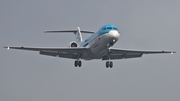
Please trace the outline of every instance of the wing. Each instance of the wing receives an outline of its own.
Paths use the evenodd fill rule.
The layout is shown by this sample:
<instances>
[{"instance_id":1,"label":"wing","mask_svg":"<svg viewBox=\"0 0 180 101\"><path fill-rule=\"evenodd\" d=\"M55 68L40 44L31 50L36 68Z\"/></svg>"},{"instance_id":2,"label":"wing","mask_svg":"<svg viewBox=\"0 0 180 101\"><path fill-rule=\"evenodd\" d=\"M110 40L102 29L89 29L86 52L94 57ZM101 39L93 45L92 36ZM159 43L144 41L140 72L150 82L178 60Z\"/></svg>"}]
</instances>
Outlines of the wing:
<instances>
[{"instance_id":1,"label":"wing","mask_svg":"<svg viewBox=\"0 0 180 101\"><path fill-rule=\"evenodd\" d=\"M110 53L109 57L108 55L106 55L101 59L104 60L108 60L109 58L110 55L110 58L111 59L120 59L133 58L142 57L143 54L152 54L167 53L171 53L172 54L177 52L171 51L143 51L133 50L129 50L115 49L110 49L110 51L109 49Z\"/></svg>"},{"instance_id":2,"label":"wing","mask_svg":"<svg viewBox=\"0 0 180 101\"><path fill-rule=\"evenodd\" d=\"M3 48L12 49L18 49L23 50L36 51L40 51L38 52L42 55L55 56L66 58L77 59L78 55L81 54L82 54L88 50L88 48L74 48L76 47L72 48L58 48L54 47L56 48L44 47L45 48L41 47L5 47Z\"/></svg>"}]
</instances>

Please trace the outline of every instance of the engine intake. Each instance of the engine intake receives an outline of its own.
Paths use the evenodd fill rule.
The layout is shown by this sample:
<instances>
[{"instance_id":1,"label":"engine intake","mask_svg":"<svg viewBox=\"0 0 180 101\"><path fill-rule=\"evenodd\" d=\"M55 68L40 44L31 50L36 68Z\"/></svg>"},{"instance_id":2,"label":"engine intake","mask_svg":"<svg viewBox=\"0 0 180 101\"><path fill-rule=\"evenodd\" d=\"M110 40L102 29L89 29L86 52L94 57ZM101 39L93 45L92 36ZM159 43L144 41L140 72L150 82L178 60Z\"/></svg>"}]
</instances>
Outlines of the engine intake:
<instances>
[{"instance_id":1,"label":"engine intake","mask_svg":"<svg viewBox=\"0 0 180 101\"><path fill-rule=\"evenodd\" d=\"M69 45L69 47L78 47L78 44L77 43L73 41L73 43L72 41Z\"/></svg>"}]
</instances>

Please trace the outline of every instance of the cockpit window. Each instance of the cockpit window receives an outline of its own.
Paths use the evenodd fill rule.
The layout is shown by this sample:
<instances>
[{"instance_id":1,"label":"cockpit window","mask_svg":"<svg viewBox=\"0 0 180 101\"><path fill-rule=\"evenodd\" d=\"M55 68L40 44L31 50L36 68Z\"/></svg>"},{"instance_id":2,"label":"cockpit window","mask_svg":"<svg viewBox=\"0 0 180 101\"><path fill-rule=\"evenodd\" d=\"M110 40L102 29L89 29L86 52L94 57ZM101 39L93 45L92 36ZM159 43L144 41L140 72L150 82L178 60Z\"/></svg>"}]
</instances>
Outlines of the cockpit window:
<instances>
[{"instance_id":1,"label":"cockpit window","mask_svg":"<svg viewBox=\"0 0 180 101\"><path fill-rule=\"evenodd\" d=\"M112 29L112 27L107 27L107 29Z\"/></svg>"},{"instance_id":2,"label":"cockpit window","mask_svg":"<svg viewBox=\"0 0 180 101\"><path fill-rule=\"evenodd\" d=\"M113 29L117 30L116 26L115 28L114 26Z\"/></svg>"},{"instance_id":3,"label":"cockpit window","mask_svg":"<svg viewBox=\"0 0 180 101\"><path fill-rule=\"evenodd\" d=\"M106 30L110 30L114 29L115 30L119 30L115 27L105 27L101 29L103 30L102 31Z\"/></svg>"},{"instance_id":4,"label":"cockpit window","mask_svg":"<svg viewBox=\"0 0 180 101\"><path fill-rule=\"evenodd\" d=\"M106 28L101 29L104 30L106 30Z\"/></svg>"}]
</instances>

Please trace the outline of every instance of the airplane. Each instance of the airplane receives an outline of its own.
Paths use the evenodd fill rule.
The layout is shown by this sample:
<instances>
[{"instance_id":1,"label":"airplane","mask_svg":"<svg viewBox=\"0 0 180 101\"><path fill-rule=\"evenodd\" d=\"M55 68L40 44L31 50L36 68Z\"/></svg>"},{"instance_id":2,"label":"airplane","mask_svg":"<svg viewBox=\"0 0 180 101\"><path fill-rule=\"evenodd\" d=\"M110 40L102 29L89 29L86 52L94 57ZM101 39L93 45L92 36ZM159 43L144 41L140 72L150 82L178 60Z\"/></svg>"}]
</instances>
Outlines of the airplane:
<instances>
[{"instance_id":1,"label":"airplane","mask_svg":"<svg viewBox=\"0 0 180 101\"><path fill-rule=\"evenodd\" d=\"M106 60L105 66L107 67L105 68L111 68L113 67L113 63L111 60L119 59L123 59L134 58L142 57L143 54L152 54L165 53L169 53L173 54L177 52L173 51L150 51L132 50L120 49L116 48L112 48L112 47L118 40L120 36L120 31L115 25L111 24L107 24L103 26L96 32L84 30L80 30L80 29L78 26L76 30L71 30L51 31L45 31L45 33L67 33L71 32L75 34L76 40L77 41L74 41L70 42L69 47L25 47L23 46L19 47L11 46L13 47L7 46L3 48L12 49L16 49L34 51L39 51L39 54L44 55L57 57L73 59L75 60L74 65L76 67L81 67L82 65L81 59L86 60L99 59ZM86 33L93 34L89 37L84 41L83 41L81 32L82 33Z\"/></svg>"}]
</instances>

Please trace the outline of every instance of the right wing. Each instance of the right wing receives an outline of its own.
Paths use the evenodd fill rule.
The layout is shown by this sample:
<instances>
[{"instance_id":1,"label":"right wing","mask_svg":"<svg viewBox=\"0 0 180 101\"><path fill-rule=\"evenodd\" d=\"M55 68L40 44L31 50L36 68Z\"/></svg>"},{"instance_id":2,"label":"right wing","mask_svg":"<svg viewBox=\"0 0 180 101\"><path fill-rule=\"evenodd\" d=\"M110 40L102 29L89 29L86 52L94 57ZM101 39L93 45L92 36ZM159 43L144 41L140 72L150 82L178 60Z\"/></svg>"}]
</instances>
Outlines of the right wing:
<instances>
[{"instance_id":1,"label":"right wing","mask_svg":"<svg viewBox=\"0 0 180 101\"><path fill-rule=\"evenodd\" d=\"M42 55L55 56L66 58L77 59L79 54L83 54L84 52L88 51L88 48L74 48L76 47L72 48L57 48L43 47L45 48L41 47L11 47L7 46L3 48L12 49L18 49L23 50L36 51L40 51L38 52Z\"/></svg>"},{"instance_id":2,"label":"right wing","mask_svg":"<svg viewBox=\"0 0 180 101\"><path fill-rule=\"evenodd\" d=\"M101 59L104 60L108 60L110 55L110 59L122 59L133 58L142 57L143 54L152 54L167 53L171 53L172 54L177 52L171 51L145 51L135 50L131 50L117 49L112 49L108 50L110 51L109 57L108 55L106 55Z\"/></svg>"}]
</instances>

